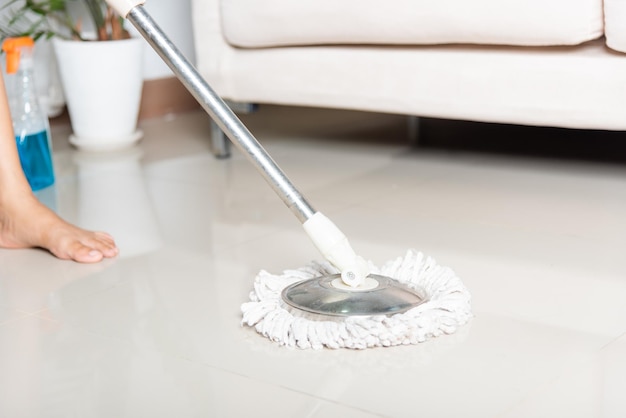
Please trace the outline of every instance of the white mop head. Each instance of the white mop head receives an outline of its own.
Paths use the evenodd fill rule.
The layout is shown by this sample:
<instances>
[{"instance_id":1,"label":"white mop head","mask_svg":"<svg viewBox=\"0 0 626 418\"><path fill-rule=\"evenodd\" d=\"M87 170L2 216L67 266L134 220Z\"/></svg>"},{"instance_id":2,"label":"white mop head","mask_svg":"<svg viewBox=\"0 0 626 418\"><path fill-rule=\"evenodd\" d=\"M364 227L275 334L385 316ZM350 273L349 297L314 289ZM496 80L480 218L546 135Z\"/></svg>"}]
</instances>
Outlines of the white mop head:
<instances>
[{"instance_id":1,"label":"white mop head","mask_svg":"<svg viewBox=\"0 0 626 418\"><path fill-rule=\"evenodd\" d=\"M293 283L325 275L337 274L338 270L328 262L320 263L315 262L301 269L284 271L282 275L274 275L262 270L256 277L253 291L250 295L250 301L241 305L243 315L242 324L254 327L260 334L284 346L319 349L325 347L363 349L371 347L416 344L444 334L452 334L472 317L469 292L451 269L437 265L433 259L410 249L405 256L388 262L379 270L372 265L372 272L408 284L416 285L425 291L427 301L410 310L390 316L381 315L364 317L339 317L335 320L316 320L314 315L294 315L286 309L281 297L282 290Z\"/></svg>"}]
</instances>

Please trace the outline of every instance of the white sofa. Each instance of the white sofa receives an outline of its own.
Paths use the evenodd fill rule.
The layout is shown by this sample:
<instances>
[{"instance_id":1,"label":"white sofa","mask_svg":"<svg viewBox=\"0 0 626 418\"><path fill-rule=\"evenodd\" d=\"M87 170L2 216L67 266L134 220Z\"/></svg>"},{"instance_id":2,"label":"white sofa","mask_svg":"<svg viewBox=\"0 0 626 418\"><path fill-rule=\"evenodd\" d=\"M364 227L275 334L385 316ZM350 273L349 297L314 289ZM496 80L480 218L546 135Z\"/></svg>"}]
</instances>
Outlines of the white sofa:
<instances>
[{"instance_id":1,"label":"white sofa","mask_svg":"<svg viewBox=\"0 0 626 418\"><path fill-rule=\"evenodd\" d=\"M465 120L590 129L626 130L626 0L244 0L192 0L197 68L221 96L232 101L339 108Z\"/></svg>"}]
</instances>

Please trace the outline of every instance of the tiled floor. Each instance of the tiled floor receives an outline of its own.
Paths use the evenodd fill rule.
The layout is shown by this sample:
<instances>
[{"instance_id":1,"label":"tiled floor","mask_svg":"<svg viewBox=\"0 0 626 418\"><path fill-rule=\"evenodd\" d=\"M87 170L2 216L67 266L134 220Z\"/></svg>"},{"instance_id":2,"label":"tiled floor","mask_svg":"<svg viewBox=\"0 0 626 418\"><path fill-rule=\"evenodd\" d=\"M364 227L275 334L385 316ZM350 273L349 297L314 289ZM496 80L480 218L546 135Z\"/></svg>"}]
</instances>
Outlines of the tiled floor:
<instances>
[{"instance_id":1,"label":"tiled floor","mask_svg":"<svg viewBox=\"0 0 626 418\"><path fill-rule=\"evenodd\" d=\"M406 141L403 117L322 110L266 107L243 119L310 202L340 226L360 254L380 264L415 247L455 270L472 293L475 318L456 333L416 346L358 351L304 351L284 349L240 325L240 304L246 300L256 274L262 268L277 273L320 258L297 221L237 151L230 160L216 160L210 155L207 117L201 112L141 123L146 136L137 148L116 153L89 155L67 145L68 127L55 126L54 138L57 185L39 196L64 217L82 226L110 231L121 246L120 257L94 266L59 261L39 250L0 250L0 417L309 417L501 417L624 417L626 410L626 167L623 163L550 158L469 150L465 147L410 147ZM462 142L474 142L480 131L437 131ZM587 147L599 140L595 133L586 133ZM436 136L437 122L424 131Z\"/></svg>"}]
</instances>

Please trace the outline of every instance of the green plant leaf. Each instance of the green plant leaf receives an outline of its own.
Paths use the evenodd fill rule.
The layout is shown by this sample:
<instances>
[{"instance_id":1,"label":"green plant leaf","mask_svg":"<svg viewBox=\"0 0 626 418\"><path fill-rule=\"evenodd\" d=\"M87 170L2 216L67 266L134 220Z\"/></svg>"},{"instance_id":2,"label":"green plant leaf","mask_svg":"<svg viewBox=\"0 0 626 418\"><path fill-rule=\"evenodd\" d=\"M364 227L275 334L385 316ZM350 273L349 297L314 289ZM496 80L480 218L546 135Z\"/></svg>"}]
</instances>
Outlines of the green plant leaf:
<instances>
[{"instance_id":1,"label":"green plant leaf","mask_svg":"<svg viewBox=\"0 0 626 418\"><path fill-rule=\"evenodd\" d=\"M104 0L5 0L0 8L3 13L0 17L0 37L27 35L37 39L44 37L48 39L55 36L82 40L86 40L80 29L80 23L76 22L67 7L71 3L82 3L85 7L90 19L92 20L98 36L98 40L121 39L129 37L128 33L120 23L120 19Z\"/></svg>"}]
</instances>

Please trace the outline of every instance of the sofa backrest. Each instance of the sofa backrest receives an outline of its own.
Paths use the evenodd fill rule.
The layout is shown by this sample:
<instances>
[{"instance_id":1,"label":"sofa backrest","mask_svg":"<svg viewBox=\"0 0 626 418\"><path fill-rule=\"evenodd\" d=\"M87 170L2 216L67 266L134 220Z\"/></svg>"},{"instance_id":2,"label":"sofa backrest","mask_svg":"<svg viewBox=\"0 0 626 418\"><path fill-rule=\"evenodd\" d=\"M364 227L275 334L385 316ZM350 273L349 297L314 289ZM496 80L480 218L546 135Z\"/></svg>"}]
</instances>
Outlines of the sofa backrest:
<instances>
[{"instance_id":1,"label":"sofa backrest","mask_svg":"<svg viewBox=\"0 0 626 418\"><path fill-rule=\"evenodd\" d=\"M341 44L383 44L390 45L461 43L475 44L536 46L553 45L574 45L601 37L604 33L604 0L354 0L220 0L224 36L232 46L251 48L296 45ZM626 0L606 0L613 8L626 10Z\"/></svg>"},{"instance_id":2,"label":"sofa backrest","mask_svg":"<svg viewBox=\"0 0 626 418\"><path fill-rule=\"evenodd\" d=\"M613 49L622 52L626 52L626 0L604 0L605 24L605 33L607 45Z\"/></svg>"}]
</instances>

